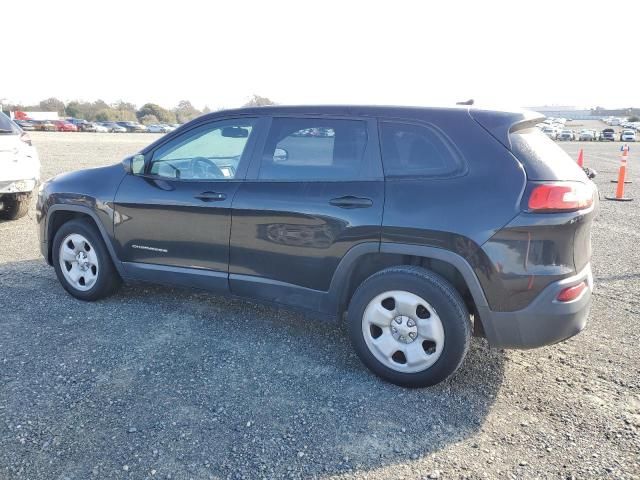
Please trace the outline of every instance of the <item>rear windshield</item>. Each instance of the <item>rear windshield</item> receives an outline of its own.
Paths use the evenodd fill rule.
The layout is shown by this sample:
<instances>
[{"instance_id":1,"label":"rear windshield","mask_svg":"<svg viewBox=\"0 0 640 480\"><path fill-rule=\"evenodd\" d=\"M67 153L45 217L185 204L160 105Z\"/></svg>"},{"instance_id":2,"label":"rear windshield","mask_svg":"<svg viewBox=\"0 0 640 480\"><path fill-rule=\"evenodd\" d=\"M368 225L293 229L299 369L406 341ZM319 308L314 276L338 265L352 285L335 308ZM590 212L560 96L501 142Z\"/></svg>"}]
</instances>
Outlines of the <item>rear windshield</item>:
<instances>
[{"instance_id":1,"label":"rear windshield","mask_svg":"<svg viewBox=\"0 0 640 480\"><path fill-rule=\"evenodd\" d=\"M19 134L21 130L16 124L7 117L4 113L0 112L0 134Z\"/></svg>"},{"instance_id":2,"label":"rear windshield","mask_svg":"<svg viewBox=\"0 0 640 480\"><path fill-rule=\"evenodd\" d=\"M584 175L573 159L560 147L546 135L537 128L534 127L515 131L510 134L511 150L514 155L523 165L530 180L584 180Z\"/></svg>"}]
</instances>

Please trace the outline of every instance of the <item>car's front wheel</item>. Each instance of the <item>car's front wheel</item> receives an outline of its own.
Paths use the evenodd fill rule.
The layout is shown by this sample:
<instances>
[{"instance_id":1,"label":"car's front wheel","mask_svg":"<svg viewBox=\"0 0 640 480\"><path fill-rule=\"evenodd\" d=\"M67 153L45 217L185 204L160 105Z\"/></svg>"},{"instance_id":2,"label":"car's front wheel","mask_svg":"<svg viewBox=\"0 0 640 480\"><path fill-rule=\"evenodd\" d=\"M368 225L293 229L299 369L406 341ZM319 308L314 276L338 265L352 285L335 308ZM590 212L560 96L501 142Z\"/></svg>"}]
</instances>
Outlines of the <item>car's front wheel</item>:
<instances>
[{"instance_id":1,"label":"car's front wheel","mask_svg":"<svg viewBox=\"0 0 640 480\"><path fill-rule=\"evenodd\" d=\"M103 240L95 226L87 221L78 219L67 222L61 226L54 237L52 255L53 264L58 278L64 288L73 296L81 300L92 301L107 297L116 291L121 284L121 280L113 264Z\"/></svg>"},{"instance_id":2,"label":"car's front wheel","mask_svg":"<svg viewBox=\"0 0 640 480\"><path fill-rule=\"evenodd\" d=\"M2 205L0 208L0 219L9 220L15 220L23 217L27 214L31 200L31 194L15 194L17 195L5 196L0 202Z\"/></svg>"},{"instance_id":3,"label":"car's front wheel","mask_svg":"<svg viewBox=\"0 0 640 480\"><path fill-rule=\"evenodd\" d=\"M436 384L453 374L463 361L469 346L471 334L470 317L464 302L455 288L445 279L432 271L412 266L399 266L385 269L366 279L353 295L349 306L347 318L350 339L359 357L368 368L381 377L395 384L410 387L423 387Z\"/></svg>"}]
</instances>

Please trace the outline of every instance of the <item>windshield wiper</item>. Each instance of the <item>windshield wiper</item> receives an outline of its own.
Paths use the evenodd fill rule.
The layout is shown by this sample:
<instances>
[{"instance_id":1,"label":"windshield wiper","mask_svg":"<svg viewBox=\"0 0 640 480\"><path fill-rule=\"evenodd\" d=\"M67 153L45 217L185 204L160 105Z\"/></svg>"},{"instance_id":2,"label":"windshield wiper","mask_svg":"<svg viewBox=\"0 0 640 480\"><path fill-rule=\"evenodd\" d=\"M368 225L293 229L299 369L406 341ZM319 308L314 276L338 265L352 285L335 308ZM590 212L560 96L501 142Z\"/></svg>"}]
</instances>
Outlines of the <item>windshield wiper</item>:
<instances>
[{"instance_id":1,"label":"windshield wiper","mask_svg":"<svg viewBox=\"0 0 640 480\"><path fill-rule=\"evenodd\" d=\"M1 129L0 127L0 134L5 133L14 133L14 131L13 130Z\"/></svg>"}]
</instances>

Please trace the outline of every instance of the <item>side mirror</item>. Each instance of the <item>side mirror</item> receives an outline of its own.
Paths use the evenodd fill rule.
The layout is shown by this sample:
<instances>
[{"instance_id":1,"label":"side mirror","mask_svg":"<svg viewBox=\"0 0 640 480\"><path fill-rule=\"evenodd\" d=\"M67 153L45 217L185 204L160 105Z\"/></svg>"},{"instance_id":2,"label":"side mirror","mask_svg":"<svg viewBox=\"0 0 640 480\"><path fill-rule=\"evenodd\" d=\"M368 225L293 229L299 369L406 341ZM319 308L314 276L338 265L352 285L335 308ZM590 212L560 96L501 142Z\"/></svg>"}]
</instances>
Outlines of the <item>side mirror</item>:
<instances>
[{"instance_id":1,"label":"side mirror","mask_svg":"<svg viewBox=\"0 0 640 480\"><path fill-rule=\"evenodd\" d=\"M123 160L122 159L121 165L122 163L123 168L127 174L132 174L132 157L128 157Z\"/></svg>"},{"instance_id":2,"label":"side mirror","mask_svg":"<svg viewBox=\"0 0 640 480\"><path fill-rule=\"evenodd\" d=\"M122 165L124 169L127 174L138 175L144 173L145 161L145 156L141 154L137 154L126 158L122 161Z\"/></svg>"},{"instance_id":3,"label":"side mirror","mask_svg":"<svg viewBox=\"0 0 640 480\"><path fill-rule=\"evenodd\" d=\"M287 150L282 148L276 148L274 151L273 157L273 161L277 163L282 162L284 162L288 160L288 155L289 155Z\"/></svg>"}]
</instances>

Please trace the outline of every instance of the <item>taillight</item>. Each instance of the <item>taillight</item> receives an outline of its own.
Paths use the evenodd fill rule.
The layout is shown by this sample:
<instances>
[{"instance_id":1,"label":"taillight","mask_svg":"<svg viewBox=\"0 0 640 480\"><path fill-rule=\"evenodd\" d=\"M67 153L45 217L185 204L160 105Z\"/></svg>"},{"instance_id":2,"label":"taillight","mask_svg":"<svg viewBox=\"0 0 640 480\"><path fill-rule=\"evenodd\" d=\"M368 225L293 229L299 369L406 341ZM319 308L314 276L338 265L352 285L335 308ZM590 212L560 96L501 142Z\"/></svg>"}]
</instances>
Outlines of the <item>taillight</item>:
<instances>
[{"instance_id":1,"label":"taillight","mask_svg":"<svg viewBox=\"0 0 640 480\"><path fill-rule=\"evenodd\" d=\"M561 302L568 302L574 300L579 297L582 293L587 287L586 282L583 281L577 285L563 289L557 296L557 300Z\"/></svg>"},{"instance_id":2,"label":"taillight","mask_svg":"<svg viewBox=\"0 0 640 480\"><path fill-rule=\"evenodd\" d=\"M30 136L25 132L23 132L20 136L20 140L29 145L30 147L32 144L32 142Z\"/></svg>"},{"instance_id":3,"label":"taillight","mask_svg":"<svg viewBox=\"0 0 640 480\"><path fill-rule=\"evenodd\" d=\"M587 208L593 204L594 196L594 188L590 185L578 182L555 182L535 186L531 191L528 202L528 209L533 212L545 213L575 211Z\"/></svg>"}]
</instances>

